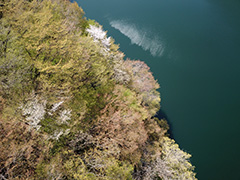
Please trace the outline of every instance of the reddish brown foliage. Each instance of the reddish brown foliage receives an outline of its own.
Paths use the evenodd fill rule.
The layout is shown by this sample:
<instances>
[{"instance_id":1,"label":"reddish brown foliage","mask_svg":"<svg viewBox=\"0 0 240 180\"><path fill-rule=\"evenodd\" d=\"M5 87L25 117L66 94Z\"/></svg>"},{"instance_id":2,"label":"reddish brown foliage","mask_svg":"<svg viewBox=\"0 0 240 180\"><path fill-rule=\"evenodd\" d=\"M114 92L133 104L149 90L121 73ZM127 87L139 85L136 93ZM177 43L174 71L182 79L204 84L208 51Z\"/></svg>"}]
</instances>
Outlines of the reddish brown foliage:
<instances>
[{"instance_id":1,"label":"reddish brown foliage","mask_svg":"<svg viewBox=\"0 0 240 180\"><path fill-rule=\"evenodd\" d=\"M41 137L37 136L35 132L29 130L26 124L20 122L16 123L12 121L8 123L1 122L2 120L0 119L0 135L1 133L0 140L0 174L8 179L27 179L33 177L35 169L37 164L41 159L40 155L43 150L43 146L40 140Z\"/></svg>"},{"instance_id":2,"label":"reddish brown foliage","mask_svg":"<svg viewBox=\"0 0 240 180\"><path fill-rule=\"evenodd\" d=\"M125 62L125 67L130 71L128 72L132 72L132 78L133 84L132 82L132 87L139 92L149 92L153 90L158 89L159 87L158 83L157 83L152 74L149 70L150 68L143 62L138 60L136 61L128 60L128 58Z\"/></svg>"},{"instance_id":3,"label":"reddish brown foliage","mask_svg":"<svg viewBox=\"0 0 240 180\"><path fill-rule=\"evenodd\" d=\"M142 114L133 109L129 108L128 102L121 99L121 95L116 93L121 93L115 89L113 96L109 97L111 100L107 105L102 111L102 115L98 119L98 123L94 130L94 131L99 138L101 144L106 147L112 144L117 144L121 151L121 155L125 156L132 153L144 144L148 137L147 135L147 131L145 130L144 123L142 119ZM122 88L119 85L118 88Z\"/></svg>"}]
</instances>

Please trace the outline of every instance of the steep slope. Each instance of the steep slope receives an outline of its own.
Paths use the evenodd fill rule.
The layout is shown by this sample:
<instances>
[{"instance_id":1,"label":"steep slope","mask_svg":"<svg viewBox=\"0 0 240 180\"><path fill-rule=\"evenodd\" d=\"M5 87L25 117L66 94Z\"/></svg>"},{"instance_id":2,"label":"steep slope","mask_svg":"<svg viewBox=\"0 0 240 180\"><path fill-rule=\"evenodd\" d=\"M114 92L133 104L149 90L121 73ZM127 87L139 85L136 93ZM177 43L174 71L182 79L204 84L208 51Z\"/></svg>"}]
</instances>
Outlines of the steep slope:
<instances>
[{"instance_id":1,"label":"steep slope","mask_svg":"<svg viewBox=\"0 0 240 180\"><path fill-rule=\"evenodd\" d=\"M189 163L190 155L180 150L177 144L167 136L168 125L166 121L158 119L154 116L160 107L160 97L157 90L159 86L146 64L140 61L124 60L124 54L119 51L112 38L108 37L97 22L85 19L83 10L75 3L64 0L1 0L0 39L0 152L0 179L160 179L195 179L194 167Z\"/></svg>"}]
</instances>

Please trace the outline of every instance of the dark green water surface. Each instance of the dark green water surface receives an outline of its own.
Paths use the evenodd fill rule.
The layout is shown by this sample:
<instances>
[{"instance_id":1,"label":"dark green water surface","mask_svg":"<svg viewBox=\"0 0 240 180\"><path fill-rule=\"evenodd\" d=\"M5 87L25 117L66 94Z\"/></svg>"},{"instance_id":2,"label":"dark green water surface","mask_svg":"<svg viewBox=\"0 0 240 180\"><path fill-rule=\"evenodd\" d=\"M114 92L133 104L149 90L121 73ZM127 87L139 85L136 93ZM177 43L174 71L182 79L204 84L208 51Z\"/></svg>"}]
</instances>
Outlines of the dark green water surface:
<instances>
[{"instance_id":1,"label":"dark green water surface","mask_svg":"<svg viewBox=\"0 0 240 180\"><path fill-rule=\"evenodd\" d=\"M160 91L162 100L161 105L162 112L170 123L173 137L179 144L181 148L193 155L191 161L196 167L197 177L202 180L240 180L240 0L76 0L84 10L88 18L95 19L108 31L108 35L113 37L120 46L120 50L124 52L126 56L132 59L140 59L146 62L150 66L151 70L161 86Z\"/></svg>"}]
</instances>

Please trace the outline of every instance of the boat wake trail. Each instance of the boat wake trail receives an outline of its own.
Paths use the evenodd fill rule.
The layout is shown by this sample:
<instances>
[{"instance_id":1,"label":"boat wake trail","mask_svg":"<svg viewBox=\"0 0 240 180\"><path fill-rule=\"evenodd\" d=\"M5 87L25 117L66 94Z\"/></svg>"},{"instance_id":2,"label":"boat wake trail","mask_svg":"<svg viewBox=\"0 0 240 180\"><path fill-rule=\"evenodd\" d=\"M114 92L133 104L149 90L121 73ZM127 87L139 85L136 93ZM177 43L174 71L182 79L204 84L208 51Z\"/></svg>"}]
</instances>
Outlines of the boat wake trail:
<instances>
[{"instance_id":1,"label":"boat wake trail","mask_svg":"<svg viewBox=\"0 0 240 180\"><path fill-rule=\"evenodd\" d=\"M141 47L146 51L150 51L151 55L154 56L162 56L164 51L164 47L163 43L157 35L153 34L149 30L140 28L136 25L132 23L130 23L124 20L112 20L114 21L110 21L110 25L114 28L118 30L130 39L132 44L135 44Z\"/></svg>"}]
</instances>

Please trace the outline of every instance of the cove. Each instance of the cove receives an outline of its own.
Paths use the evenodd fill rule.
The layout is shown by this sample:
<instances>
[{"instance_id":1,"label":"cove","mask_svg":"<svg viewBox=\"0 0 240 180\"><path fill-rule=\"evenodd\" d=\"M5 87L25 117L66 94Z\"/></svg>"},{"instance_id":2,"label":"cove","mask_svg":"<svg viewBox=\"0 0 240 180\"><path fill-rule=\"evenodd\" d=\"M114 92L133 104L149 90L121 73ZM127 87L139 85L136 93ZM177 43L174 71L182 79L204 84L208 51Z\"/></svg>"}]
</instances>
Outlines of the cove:
<instances>
[{"instance_id":1,"label":"cove","mask_svg":"<svg viewBox=\"0 0 240 180\"><path fill-rule=\"evenodd\" d=\"M195 165L198 179L209 180L240 180L239 167L240 155L239 151L240 147L240 115L239 111L240 105L240 60L239 56L240 48L240 2L236 0L150 0L123 0L119 1L115 0L77 0L78 4L82 7L88 18L94 19L103 25L104 30L108 30L108 35L113 37L118 45L120 43L120 50L124 52L126 56L132 59L140 59L144 61L149 65L154 76L162 86L159 90L161 94L161 109L163 116L170 122L172 135L181 148L193 155L191 160L193 165Z\"/></svg>"}]
</instances>

